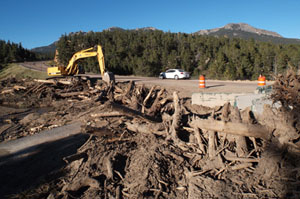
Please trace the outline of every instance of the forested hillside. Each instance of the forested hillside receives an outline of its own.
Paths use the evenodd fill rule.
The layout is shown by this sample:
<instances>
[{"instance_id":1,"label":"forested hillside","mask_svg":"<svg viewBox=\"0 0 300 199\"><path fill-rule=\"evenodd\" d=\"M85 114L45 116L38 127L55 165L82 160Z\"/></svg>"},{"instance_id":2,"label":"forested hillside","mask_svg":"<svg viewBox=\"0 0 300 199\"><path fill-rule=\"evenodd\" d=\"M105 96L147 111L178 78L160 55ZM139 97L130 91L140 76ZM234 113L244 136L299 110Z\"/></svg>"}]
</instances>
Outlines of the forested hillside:
<instances>
[{"instance_id":1,"label":"forested hillside","mask_svg":"<svg viewBox=\"0 0 300 199\"><path fill-rule=\"evenodd\" d=\"M7 42L3 40L0 40L0 69L4 66L9 63L18 62L30 61L43 60L51 57L47 57L47 55L41 54L37 54L26 49L22 47L21 43L17 44L9 41Z\"/></svg>"},{"instance_id":2,"label":"forested hillside","mask_svg":"<svg viewBox=\"0 0 300 199\"><path fill-rule=\"evenodd\" d=\"M282 45L252 40L245 40L237 38L218 38L214 37L179 33L162 32L157 30L153 31L149 30L144 31L120 30L109 31L81 33L66 35L62 35L57 44L60 60L63 64L67 64L73 53L88 48L97 44L102 45L107 69L117 74L128 75L156 76L162 71L168 68L182 68L190 72L195 76L203 74L209 78L224 79L256 79L261 72L269 78L273 74L282 72L288 68L292 68L297 69L300 63L300 45L293 44L287 45ZM91 57L82 61L86 71L99 72L98 65L95 58Z\"/></svg>"},{"instance_id":3,"label":"forested hillside","mask_svg":"<svg viewBox=\"0 0 300 199\"><path fill-rule=\"evenodd\" d=\"M5 64L15 62L27 61L36 59L35 54L23 48L21 44L12 43L8 41L8 42L1 40L0 41L0 70Z\"/></svg>"}]
</instances>

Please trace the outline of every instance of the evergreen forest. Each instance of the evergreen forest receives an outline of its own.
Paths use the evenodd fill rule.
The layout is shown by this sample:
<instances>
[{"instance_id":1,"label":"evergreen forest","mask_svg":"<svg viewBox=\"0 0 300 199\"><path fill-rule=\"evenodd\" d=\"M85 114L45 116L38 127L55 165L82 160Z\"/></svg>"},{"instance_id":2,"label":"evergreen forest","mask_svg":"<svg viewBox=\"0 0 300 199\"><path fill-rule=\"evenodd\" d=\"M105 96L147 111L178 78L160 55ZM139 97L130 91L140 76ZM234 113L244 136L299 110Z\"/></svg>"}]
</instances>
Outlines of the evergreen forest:
<instances>
[{"instance_id":1,"label":"evergreen forest","mask_svg":"<svg viewBox=\"0 0 300 199\"><path fill-rule=\"evenodd\" d=\"M157 76L161 72L171 68L181 68L189 72L195 77L202 75L212 79L245 80L256 80L260 73L264 75L269 79L272 79L273 75L283 72L289 68L296 70L300 69L300 44L276 44L269 42L264 42L251 39L248 40L236 38L205 36L192 34L163 32L159 30L120 30L105 30L101 32L80 32L62 35L56 45L58 53L58 58L61 64L66 65L74 53L97 45L101 45L104 53L106 69L116 74L123 75L152 76ZM41 60L45 60L53 57L53 54L38 54L23 48L21 44L17 44L0 40L0 68L8 63L17 62ZM100 73L97 61L94 57L84 59L80 60L79 64L83 66L86 72Z\"/></svg>"},{"instance_id":2,"label":"evergreen forest","mask_svg":"<svg viewBox=\"0 0 300 199\"><path fill-rule=\"evenodd\" d=\"M21 43L17 44L9 41L0 40L0 69L2 69L6 64L11 63L19 62L32 61L45 60L50 58L52 56L48 54L43 54L35 53L22 47Z\"/></svg>"},{"instance_id":3,"label":"evergreen forest","mask_svg":"<svg viewBox=\"0 0 300 199\"><path fill-rule=\"evenodd\" d=\"M189 34L164 32L157 30L115 30L113 31L91 32L86 33L80 32L61 36L57 44L57 49L59 53L58 57L61 63L67 66L68 61L75 52L100 44L103 49L105 60L106 69L116 74L125 75L152 76L157 76L160 72L170 68L181 68L189 72L196 77L201 74L213 79L246 80L244 79L256 80L259 74L264 74L269 80L275 74L284 72L287 68L298 69L300 62L300 45L296 44L275 44L268 42L255 41L254 39L247 40L235 38L204 36ZM80 61L86 71L99 73L97 59L92 57Z\"/></svg>"}]
</instances>

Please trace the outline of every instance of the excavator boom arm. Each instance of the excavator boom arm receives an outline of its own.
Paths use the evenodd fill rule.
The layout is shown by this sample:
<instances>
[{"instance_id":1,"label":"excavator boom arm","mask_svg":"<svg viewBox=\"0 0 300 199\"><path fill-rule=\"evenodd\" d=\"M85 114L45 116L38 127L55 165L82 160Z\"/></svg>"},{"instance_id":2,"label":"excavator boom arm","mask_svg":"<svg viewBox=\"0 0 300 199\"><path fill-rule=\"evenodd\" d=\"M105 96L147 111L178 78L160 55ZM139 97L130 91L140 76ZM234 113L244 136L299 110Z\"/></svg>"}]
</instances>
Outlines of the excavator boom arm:
<instances>
[{"instance_id":1,"label":"excavator boom arm","mask_svg":"<svg viewBox=\"0 0 300 199\"><path fill-rule=\"evenodd\" d=\"M99 65L101 75L103 76L105 72L106 69L105 68L104 56L102 50L102 48L99 44L97 47L97 57Z\"/></svg>"},{"instance_id":2,"label":"excavator boom arm","mask_svg":"<svg viewBox=\"0 0 300 199\"><path fill-rule=\"evenodd\" d=\"M77 66L76 62L80 59L86 58L89 57L97 56L98 61L101 74L103 76L105 72L105 67L104 56L102 51L102 47L99 45L97 45L97 49L96 53L95 51L89 52L95 48L89 48L78 52L73 55L68 64L68 65L65 70L67 71L68 75L72 75L73 71L76 71L78 66Z\"/></svg>"}]
</instances>

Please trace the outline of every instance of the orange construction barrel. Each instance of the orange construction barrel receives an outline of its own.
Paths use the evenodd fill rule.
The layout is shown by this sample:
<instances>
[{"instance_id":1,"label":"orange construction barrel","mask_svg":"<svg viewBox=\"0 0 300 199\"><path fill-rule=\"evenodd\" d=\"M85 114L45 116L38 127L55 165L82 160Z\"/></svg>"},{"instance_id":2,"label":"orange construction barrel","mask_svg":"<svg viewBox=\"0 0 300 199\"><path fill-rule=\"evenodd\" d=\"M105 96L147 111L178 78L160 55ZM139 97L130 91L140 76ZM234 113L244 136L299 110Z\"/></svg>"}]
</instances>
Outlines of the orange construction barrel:
<instances>
[{"instance_id":1,"label":"orange construction barrel","mask_svg":"<svg viewBox=\"0 0 300 199\"><path fill-rule=\"evenodd\" d=\"M265 86L266 85L266 81L265 76L260 75L258 78L258 86Z\"/></svg>"},{"instance_id":2,"label":"orange construction barrel","mask_svg":"<svg viewBox=\"0 0 300 199\"><path fill-rule=\"evenodd\" d=\"M200 77L199 75L199 88L205 88L206 87L205 84L205 78L202 74Z\"/></svg>"}]
</instances>

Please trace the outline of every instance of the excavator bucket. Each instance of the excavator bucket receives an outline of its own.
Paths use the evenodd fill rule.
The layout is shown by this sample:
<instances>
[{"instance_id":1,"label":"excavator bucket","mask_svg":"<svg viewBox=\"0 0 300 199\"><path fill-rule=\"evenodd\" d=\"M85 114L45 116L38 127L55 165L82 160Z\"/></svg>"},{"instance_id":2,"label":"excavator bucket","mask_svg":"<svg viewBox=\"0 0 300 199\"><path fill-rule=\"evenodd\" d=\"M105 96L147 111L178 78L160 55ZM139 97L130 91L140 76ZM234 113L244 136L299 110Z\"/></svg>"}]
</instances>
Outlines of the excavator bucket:
<instances>
[{"instance_id":1,"label":"excavator bucket","mask_svg":"<svg viewBox=\"0 0 300 199\"><path fill-rule=\"evenodd\" d=\"M105 72L102 78L103 80L104 81L108 83L110 83L115 82L115 78L113 73L111 72Z\"/></svg>"}]
</instances>

